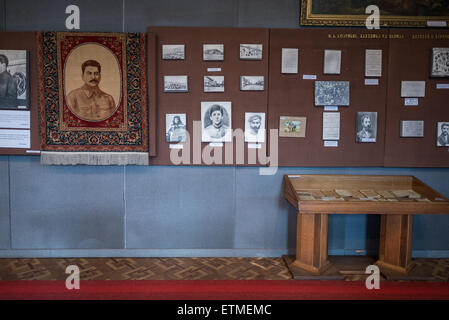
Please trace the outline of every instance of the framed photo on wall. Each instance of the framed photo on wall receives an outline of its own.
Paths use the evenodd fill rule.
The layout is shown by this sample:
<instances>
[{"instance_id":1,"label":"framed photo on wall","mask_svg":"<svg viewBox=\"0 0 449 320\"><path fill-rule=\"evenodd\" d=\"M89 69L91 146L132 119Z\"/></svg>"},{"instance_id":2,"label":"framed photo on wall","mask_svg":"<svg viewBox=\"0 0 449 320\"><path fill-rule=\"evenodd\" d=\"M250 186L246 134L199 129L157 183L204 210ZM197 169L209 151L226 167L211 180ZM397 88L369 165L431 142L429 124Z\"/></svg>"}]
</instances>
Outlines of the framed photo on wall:
<instances>
[{"instance_id":1,"label":"framed photo on wall","mask_svg":"<svg viewBox=\"0 0 449 320\"><path fill-rule=\"evenodd\" d=\"M162 45L162 59L165 60L184 60L185 58L185 46L184 44L181 44L177 45Z\"/></svg>"},{"instance_id":2,"label":"framed photo on wall","mask_svg":"<svg viewBox=\"0 0 449 320\"><path fill-rule=\"evenodd\" d=\"M449 48L432 48L432 57L431 76L434 77L449 77Z\"/></svg>"},{"instance_id":3,"label":"framed photo on wall","mask_svg":"<svg viewBox=\"0 0 449 320\"><path fill-rule=\"evenodd\" d=\"M241 76L240 79L240 90L243 91L264 91L264 76Z\"/></svg>"},{"instance_id":4,"label":"framed photo on wall","mask_svg":"<svg viewBox=\"0 0 449 320\"><path fill-rule=\"evenodd\" d=\"M372 143L376 142L377 132L377 112L357 112L356 135L356 142L363 143Z\"/></svg>"},{"instance_id":5,"label":"framed photo on wall","mask_svg":"<svg viewBox=\"0 0 449 320\"><path fill-rule=\"evenodd\" d=\"M255 143L259 142L261 143L265 142L265 113L261 113L245 112L245 142L251 142Z\"/></svg>"},{"instance_id":6,"label":"framed photo on wall","mask_svg":"<svg viewBox=\"0 0 449 320\"><path fill-rule=\"evenodd\" d=\"M166 142L172 143L185 142L187 141L186 126L186 114L166 114Z\"/></svg>"},{"instance_id":7,"label":"framed photo on wall","mask_svg":"<svg viewBox=\"0 0 449 320\"><path fill-rule=\"evenodd\" d=\"M202 135L202 142L228 142L232 141L232 134L231 130L232 126L232 113L231 109L232 103L229 101L209 101L207 102L201 102Z\"/></svg>"},{"instance_id":8,"label":"framed photo on wall","mask_svg":"<svg viewBox=\"0 0 449 320\"><path fill-rule=\"evenodd\" d=\"M0 109L29 109L29 80L28 55L26 50L0 50Z\"/></svg>"},{"instance_id":9,"label":"framed photo on wall","mask_svg":"<svg viewBox=\"0 0 449 320\"><path fill-rule=\"evenodd\" d=\"M449 146L449 121L445 122L438 122L437 125L437 146L440 147L444 147Z\"/></svg>"},{"instance_id":10,"label":"framed photo on wall","mask_svg":"<svg viewBox=\"0 0 449 320\"><path fill-rule=\"evenodd\" d=\"M204 44L203 47L203 61L223 61L224 59L224 44Z\"/></svg>"},{"instance_id":11,"label":"framed photo on wall","mask_svg":"<svg viewBox=\"0 0 449 320\"><path fill-rule=\"evenodd\" d=\"M224 76L204 76L204 92L224 92Z\"/></svg>"},{"instance_id":12,"label":"framed photo on wall","mask_svg":"<svg viewBox=\"0 0 449 320\"><path fill-rule=\"evenodd\" d=\"M188 76L186 75L179 75L175 76L164 76L164 92L188 92Z\"/></svg>"}]
</instances>

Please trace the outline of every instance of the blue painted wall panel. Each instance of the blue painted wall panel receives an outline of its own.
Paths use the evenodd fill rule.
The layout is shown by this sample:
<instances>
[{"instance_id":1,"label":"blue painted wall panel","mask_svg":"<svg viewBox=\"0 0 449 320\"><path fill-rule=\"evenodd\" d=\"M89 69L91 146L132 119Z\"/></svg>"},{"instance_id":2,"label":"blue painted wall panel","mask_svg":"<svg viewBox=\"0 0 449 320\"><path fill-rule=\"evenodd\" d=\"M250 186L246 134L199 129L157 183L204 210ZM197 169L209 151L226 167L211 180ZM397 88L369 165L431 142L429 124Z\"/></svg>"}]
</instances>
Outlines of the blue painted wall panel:
<instances>
[{"instance_id":1,"label":"blue painted wall panel","mask_svg":"<svg viewBox=\"0 0 449 320\"><path fill-rule=\"evenodd\" d=\"M236 224L234 207L235 185L235 168L165 167L126 167L126 224L127 248L163 248L176 249L183 248L190 249L194 248L199 249L215 248L216 249L233 248L234 228Z\"/></svg>"},{"instance_id":2,"label":"blue painted wall panel","mask_svg":"<svg viewBox=\"0 0 449 320\"><path fill-rule=\"evenodd\" d=\"M6 27L8 31L67 31L65 21L69 15L65 13L66 7L72 4L77 5L80 10L80 31L117 32L123 31L123 0L98 0L94 1L84 0L79 0L75 1L69 0L42 0L38 1L26 0L4 0L6 3Z\"/></svg>"},{"instance_id":3,"label":"blue painted wall panel","mask_svg":"<svg viewBox=\"0 0 449 320\"><path fill-rule=\"evenodd\" d=\"M194 1L164 0L143 1L135 0L126 0L125 5L125 31L130 32L146 32L148 26L199 26L222 27L238 27L238 0L198 0Z\"/></svg>"},{"instance_id":4,"label":"blue painted wall panel","mask_svg":"<svg viewBox=\"0 0 449 320\"><path fill-rule=\"evenodd\" d=\"M6 249L10 248L10 224L9 201L9 175L8 160L8 156L0 156L0 249Z\"/></svg>"},{"instance_id":5,"label":"blue painted wall panel","mask_svg":"<svg viewBox=\"0 0 449 320\"><path fill-rule=\"evenodd\" d=\"M71 167L41 166L39 162L39 157L18 157L11 157L10 170L12 243L13 249L22 249L33 248L38 249L61 248L124 248L124 242L123 167L100 167L78 166Z\"/></svg>"},{"instance_id":6,"label":"blue painted wall panel","mask_svg":"<svg viewBox=\"0 0 449 320\"><path fill-rule=\"evenodd\" d=\"M277 175L271 176L260 176L258 168L237 168L236 187L236 221L235 248L294 248L296 239L296 210L288 203L281 198L283 186L282 173L284 169L278 171Z\"/></svg>"},{"instance_id":7,"label":"blue painted wall panel","mask_svg":"<svg viewBox=\"0 0 449 320\"><path fill-rule=\"evenodd\" d=\"M279 0L275 1L271 0L239 0L239 22L238 27L252 27L275 28L297 28L299 25L299 15L300 1L296 0Z\"/></svg>"}]
</instances>

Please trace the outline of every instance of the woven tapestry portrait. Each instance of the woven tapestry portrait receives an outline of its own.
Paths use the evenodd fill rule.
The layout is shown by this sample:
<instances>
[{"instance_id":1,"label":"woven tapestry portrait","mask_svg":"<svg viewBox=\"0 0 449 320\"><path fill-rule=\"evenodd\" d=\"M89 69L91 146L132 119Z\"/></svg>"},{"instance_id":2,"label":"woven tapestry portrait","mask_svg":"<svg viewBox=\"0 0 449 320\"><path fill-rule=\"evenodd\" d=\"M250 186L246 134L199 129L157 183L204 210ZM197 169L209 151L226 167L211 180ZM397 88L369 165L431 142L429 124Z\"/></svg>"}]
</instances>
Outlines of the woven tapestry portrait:
<instances>
[{"instance_id":1,"label":"woven tapestry portrait","mask_svg":"<svg viewBox=\"0 0 449 320\"><path fill-rule=\"evenodd\" d=\"M48 32L39 34L39 49L41 109L41 164L72 165L78 164L99 165L124 165L131 164L144 165L148 164L148 135L146 93L146 71L145 34L118 33L85 33Z\"/></svg>"}]
</instances>

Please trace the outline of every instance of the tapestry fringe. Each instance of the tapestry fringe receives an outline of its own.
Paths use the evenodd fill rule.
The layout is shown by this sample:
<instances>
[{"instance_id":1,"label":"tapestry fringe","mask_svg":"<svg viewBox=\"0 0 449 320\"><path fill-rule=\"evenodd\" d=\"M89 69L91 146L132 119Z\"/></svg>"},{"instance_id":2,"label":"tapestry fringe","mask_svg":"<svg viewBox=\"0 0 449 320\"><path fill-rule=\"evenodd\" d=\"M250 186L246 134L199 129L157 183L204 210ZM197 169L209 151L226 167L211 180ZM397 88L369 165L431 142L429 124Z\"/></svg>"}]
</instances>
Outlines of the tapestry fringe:
<instances>
[{"instance_id":1,"label":"tapestry fringe","mask_svg":"<svg viewBox=\"0 0 449 320\"><path fill-rule=\"evenodd\" d=\"M149 153L117 152L57 152L41 151L41 165L149 165Z\"/></svg>"}]
</instances>

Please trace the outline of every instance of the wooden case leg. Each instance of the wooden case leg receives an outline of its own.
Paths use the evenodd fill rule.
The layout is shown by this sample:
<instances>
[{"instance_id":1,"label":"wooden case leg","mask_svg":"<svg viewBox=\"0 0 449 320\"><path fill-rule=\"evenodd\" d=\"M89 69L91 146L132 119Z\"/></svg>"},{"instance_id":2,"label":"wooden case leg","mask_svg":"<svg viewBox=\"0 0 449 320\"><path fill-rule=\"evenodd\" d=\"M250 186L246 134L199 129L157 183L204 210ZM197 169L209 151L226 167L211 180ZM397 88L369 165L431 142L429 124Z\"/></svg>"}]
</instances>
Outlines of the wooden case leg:
<instances>
[{"instance_id":1,"label":"wooden case leg","mask_svg":"<svg viewBox=\"0 0 449 320\"><path fill-rule=\"evenodd\" d=\"M379 259L376 263L378 266L385 269L403 274L407 274L413 266L411 262L412 244L412 231L413 215L387 215L381 215L380 247L379 248Z\"/></svg>"},{"instance_id":2,"label":"wooden case leg","mask_svg":"<svg viewBox=\"0 0 449 320\"><path fill-rule=\"evenodd\" d=\"M328 214L306 214L298 213L296 259L292 264L293 266L298 267L314 274L319 275L330 267L330 263L328 260Z\"/></svg>"}]
</instances>

